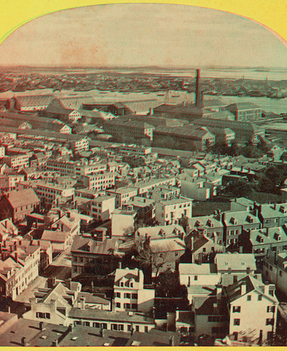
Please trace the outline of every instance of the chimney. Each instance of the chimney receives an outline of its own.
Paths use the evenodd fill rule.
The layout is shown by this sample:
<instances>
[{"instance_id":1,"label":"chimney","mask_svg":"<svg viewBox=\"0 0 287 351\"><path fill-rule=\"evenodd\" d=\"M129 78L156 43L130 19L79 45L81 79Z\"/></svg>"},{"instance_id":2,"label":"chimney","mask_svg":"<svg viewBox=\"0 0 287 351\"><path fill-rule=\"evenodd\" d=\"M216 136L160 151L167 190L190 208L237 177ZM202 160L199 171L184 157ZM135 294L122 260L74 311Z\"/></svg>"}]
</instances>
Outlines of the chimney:
<instances>
[{"instance_id":1,"label":"chimney","mask_svg":"<svg viewBox=\"0 0 287 351\"><path fill-rule=\"evenodd\" d=\"M70 278L69 277L66 281L66 285L70 290L71 288L71 283L72 279Z\"/></svg>"},{"instance_id":2,"label":"chimney","mask_svg":"<svg viewBox=\"0 0 287 351\"><path fill-rule=\"evenodd\" d=\"M197 69L196 72L196 103L196 107L201 108L202 106L202 98L200 88L200 69Z\"/></svg>"},{"instance_id":3,"label":"chimney","mask_svg":"<svg viewBox=\"0 0 287 351\"><path fill-rule=\"evenodd\" d=\"M52 346L57 347L58 345L58 340L53 340L52 342Z\"/></svg>"},{"instance_id":4,"label":"chimney","mask_svg":"<svg viewBox=\"0 0 287 351\"><path fill-rule=\"evenodd\" d=\"M221 284L217 284L216 287L216 294L217 302L219 302L221 300L222 296L222 286Z\"/></svg>"},{"instance_id":5,"label":"chimney","mask_svg":"<svg viewBox=\"0 0 287 351\"><path fill-rule=\"evenodd\" d=\"M85 299L83 296L80 300L80 308L83 310L85 310Z\"/></svg>"},{"instance_id":6,"label":"chimney","mask_svg":"<svg viewBox=\"0 0 287 351\"><path fill-rule=\"evenodd\" d=\"M191 245L190 250L193 251L194 245L194 238L195 237L191 236Z\"/></svg>"},{"instance_id":7,"label":"chimney","mask_svg":"<svg viewBox=\"0 0 287 351\"><path fill-rule=\"evenodd\" d=\"M68 332L72 332L74 328L74 324L72 324L74 323L70 324L68 328Z\"/></svg>"},{"instance_id":8,"label":"chimney","mask_svg":"<svg viewBox=\"0 0 287 351\"><path fill-rule=\"evenodd\" d=\"M48 281L48 288L53 289L56 283L56 278L49 278Z\"/></svg>"},{"instance_id":9,"label":"chimney","mask_svg":"<svg viewBox=\"0 0 287 351\"><path fill-rule=\"evenodd\" d=\"M14 255L16 256L14 256L15 258L15 262L18 263L18 253L16 251Z\"/></svg>"},{"instance_id":10,"label":"chimney","mask_svg":"<svg viewBox=\"0 0 287 351\"><path fill-rule=\"evenodd\" d=\"M44 322L39 322L39 328L42 332L44 329Z\"/></svg>"},{"instance_id":11,"label":"chimney","mask_svg":"<svg viewBox=\"0 0 287 351\"><path fill-rule=\"evenodd\" d=\"M21 342L23 346L27 346L26 337L22 337L21 340Z\"/></svg>"}]
</instances>

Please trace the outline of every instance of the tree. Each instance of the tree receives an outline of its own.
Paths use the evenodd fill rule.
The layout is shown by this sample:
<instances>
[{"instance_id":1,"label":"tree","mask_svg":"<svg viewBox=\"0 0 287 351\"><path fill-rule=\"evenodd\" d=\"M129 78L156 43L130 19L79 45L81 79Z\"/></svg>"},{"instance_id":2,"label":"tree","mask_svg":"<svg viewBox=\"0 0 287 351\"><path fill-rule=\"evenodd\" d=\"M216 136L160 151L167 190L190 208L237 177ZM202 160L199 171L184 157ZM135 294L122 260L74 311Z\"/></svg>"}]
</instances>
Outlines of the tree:
<instances>
[{"instance_id":1,"label":"tree","mask_svg":"<svg viewBox=\"0 0 287 351\"><path fill-rule=\"evenodd\" d=\"M259 141L257 145L257 149L259 150L264 154L266 154L267 153L269 148L268 147L265 139L261 136L259 136L258 139Z\"/></svg>"},{"instance_id":2,"label":"tree","mask_svg":"<svg viewBox=\"0 0 287 351\"><path fill-rule=\"evenodd\" d=\"M167 261L167 252L165 253L152 253L150 249L149 248L145 248L137 255L136 259L139 265L143 270L148 271L152 274L152 272L155 272L155 276L157 277L159 273L161 268L164 266Z\"/></svg>"},{"instance_id":3,"label":"tree","mask_svg":"<svg viewBox=\"0 0 287 351\"><path fill-rule=\"evenodd\" d=\"M234 197L249 197L247 196L254 192L254 185L244 179L236 179L228 184L222 191L221 193L224 194L230 195Z\"/></svg>"}]
</instances>

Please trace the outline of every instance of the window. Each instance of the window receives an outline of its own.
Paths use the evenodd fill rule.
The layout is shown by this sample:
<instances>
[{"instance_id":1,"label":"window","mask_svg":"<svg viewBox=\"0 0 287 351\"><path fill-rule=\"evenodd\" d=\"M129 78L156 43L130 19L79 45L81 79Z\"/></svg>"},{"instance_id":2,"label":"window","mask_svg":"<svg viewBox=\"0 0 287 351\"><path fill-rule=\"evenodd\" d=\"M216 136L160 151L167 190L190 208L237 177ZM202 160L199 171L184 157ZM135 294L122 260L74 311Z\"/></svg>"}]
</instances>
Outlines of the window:
<instances>
[{"instance_id":1,"label":"window","mask_svg":"<svg viewBox=\"0 0 287 351\"><path fill-rule=\"evenodd\" d=\"M90 326L90 322L86 321L82 324L85 326Z\"/></svg>"},{"instance_id":2,"label":"window","mask_svg":"<svg viewBox=\"0 0 287 351\"><path fill-rule=\"evenodd\" d=\"M274 313L275 311L275 306L267 306L267 312L271 312Z\"/></svg>"},{"instance_id":3,"label":"window","mask_svg":"<svg viewBox=\"0 0 287 351\"><path fill-rule=\"evenodd\" d=\"M211 333L213 334L217 334L220 333L220 329L222 328L218 327L212 327Z\"/></svg>"},{"instance_id":4,"label":"window","mask_svg":"<svg viewBox=\"0 0 287 351\"><path fill-rule=\"evenodd\" d=\"M208 322L220 322L220 316L208 316Z\"/></svg>"},{"instance_id":5,"label":"window","mask_svg":"<svg viewBox=\"0 0 287 351\"><path fill-rule=\"evenodd\" d=\"M247 301L251 301L251 295L247 295Z\"/></svg>"},{"instance_id":6,"label":"window","mask_svg":"<svg viewBox=\"0 0 287 351\"><path fill-rule=\"evenodd\" d=\"M137 309L137 304L132 304L132 309L135 310Z\"/></svg>"},{"instance_id":7,"label":"window","mask_svg":"<svg viewBox=\"0 0 287 351\"><path fill-rule=\"evenodd\" d=\"M266 325L274 325L274 319L273 318L270 318L266 319Z\"/></svg>"},{"instance_id":8,"label":"window","mask_svg":"<svg viewBox=\"0 0 287 351\"><path fill-rule=\"evenodd\" d=\"M133 293L132 295L132 299L137 299L138 298L138 294L137 293Z\"/></svg>"},{"instance_id":9,"label":"window","mask_svg":"<svg viewBox=\"0 0 287 351\"><path fill-rule=\"evenodd\" d=\"M123 281L122 283L121 281L120 286L123 287L124 285Z\"/></svg>"},{"instance_id":10,"label":"window","mask_svg":"<svg viewBox=\"0 0 287 351\"><path fill-rule=\"evenodd\" d=\"M48 313L36 312L36 318L49 319L50 319L50 313Z\"/></svg>"},{"instance_id":11,"label":"window","mask_svg":"<svg viewBox=\"0 0 287 351\"><path fill-rule=\"evenodd\" d=\"M233 306L233 312L236 313L240 313L241 311L241 306Z\"/></svg>"},{"instance_id":12,"label":"window","mask_svg":"<svg viewBox=\"0 0 287 351\"><path fill-rule=\"evenodd\" d=\"M234 319L234 326L239 326L240 324L240 319Z\"/></svg>"},{"instance_id":13,"label":"window","mask_svg":"<svg viewBox=\"0 0 287 351\"><path fill-rule=\"evenodd\" d=\"M198 276L196 274L194 277L194 281L197 281L198 280Z\"/></svg>"},{"instance_id":14,"label":"window","mask_svg":"<svg viewBox=\"0 0 287 351\"><path fill-rule=\"evenodd\" d=\"M124 296L124 298L130 298L130 293L125 293Z\"/></svg>"},{"instance_id":15,"label":"window","mask_svg":"<svg viewBox=\"0 0 287 351\"><path fill-rule=\"evenodd\" d=\"M139 326L137 325L136 327L136 331L139 332Z\"/></svg>"},{"instance_id":16,"label":"window","mask_svg":"<svg viewBox=\"0 0 287 351\"><path fill-rule=\"evenodd\" d=\"M148 327L146 326L144 328L146 334L148 331Z\"/></svg>"},{"instance_id":17,"label":"window","mask_svg":"<svg viewBox=\"0 0 287 351\"><path fill-rule=\"evenodd\" d=\"M120 298L121 297L121 293L117 292L115 295L115 297Z\"/></svg>"},{"instance_id":18,"label":"window","mask_svg":"<svg viewBox=\"0 0 287 351\"><path fill-rule=\"evenodd\" d=\"M100 323L96 322L94 322L93 325L93 327L100 328Z\"/></svg>"},{"instance_id":19,"label":"window","mask_svg":"<svg viewBox=\"0 0 287 351\"><path fill-rule=\"evenodd\" d=\"M133 287L133 282L131 282L130 285L130 287Z\"/></svg>"},{"instance_id":20,"label":"window","mask_svg":"<svg viewBox=\"0 0 287 351\"><path fill-rule=\"evenodd\" d=\"M119 308L121 307L121 304L120 303L116 303L116 307Z\"/></svg>"},{"instance_id":21,"label":"window","mask_svg":"<svg viewBox=\"0 0 287 351\"><path fill-rule=\"evenodd\" d=\"M118 326L117 324L111 324L111 330L117 330Z\"/></svg>"},{"instance_id":22,"label":"window","mask_svg":"<svg viewBox=\"0 0 287 351\"><path fill-rule=\"evenodd\" d=\"M120 324L119 326L118 324L118 330L123 331L124 329L124 325Z\"/></svg>"},{"instance_id":23,"label":"window","mask_svg":"<svg viewBox=\"0 0 287 351\"><path fill-rule=\"evenodd\" d=\"M258 295L258 301L262 301L262 295Z\"/></svg>"}]
</instances>

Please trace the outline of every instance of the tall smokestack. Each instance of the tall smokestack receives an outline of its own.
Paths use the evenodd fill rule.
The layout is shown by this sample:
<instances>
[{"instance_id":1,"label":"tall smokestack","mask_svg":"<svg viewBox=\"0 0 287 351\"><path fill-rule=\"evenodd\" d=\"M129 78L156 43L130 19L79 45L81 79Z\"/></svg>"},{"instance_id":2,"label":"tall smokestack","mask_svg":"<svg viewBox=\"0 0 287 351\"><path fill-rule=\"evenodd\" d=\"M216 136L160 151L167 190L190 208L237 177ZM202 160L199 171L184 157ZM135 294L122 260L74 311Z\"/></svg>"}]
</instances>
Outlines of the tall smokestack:
<instances>
[{"instance_id":1,"label":"tall smokestack","mask_svg":"<svg viewBox=\"0 0 287 351\"><path fill-rule=\"evenodd\" d=\"M196 107L197 107L201 108L203 105L202 96L200 88L200 69L197 69L196 72Z\"/></svg>"}]
</instances>

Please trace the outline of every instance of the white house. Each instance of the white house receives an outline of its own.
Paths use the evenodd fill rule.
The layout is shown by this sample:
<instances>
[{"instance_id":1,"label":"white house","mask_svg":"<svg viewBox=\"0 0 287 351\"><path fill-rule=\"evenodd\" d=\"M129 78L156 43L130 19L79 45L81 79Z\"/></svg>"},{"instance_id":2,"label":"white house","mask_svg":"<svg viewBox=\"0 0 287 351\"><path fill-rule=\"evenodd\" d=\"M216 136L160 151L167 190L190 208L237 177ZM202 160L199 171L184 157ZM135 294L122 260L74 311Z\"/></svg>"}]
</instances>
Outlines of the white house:
<instances>
[{"instance_id":1,"label":"white house","mask_svg":"<svg viewBox=\"0 0 287 351\"><path fill-rule=\"evenodd\" d=\"M192 199L189 199L180 197L169 200L158 201L155 205L155 213L156 221L161 225L178 224L180 220L183 216L192 217Z\"/></svg>"},{"instance_id":2,"label":"white house","mask_svg":"<svg viewBox=\"0 0 287 351\"><path fill-rule=\"evenodd\" d=\"M258 339L263 342L272 338L276 330L277 310L278 301L275 295L275 285L264 285L261 281L256 279L250 275L247 275L236 283L226 288L225 292L226 292L229 314L229 335L234 335L236 336L244 334L252 338L253 340Z\"/></svg>"},{"instance_id":3,"label":"white house","mask_svg":"<svg viewBox=\"0 0 287 351\"><path fill-rule=\"evenodd\" d=\"M154 302L155 293L154 289L144 289L144 276L142 271L138 269L132 269L126 268L124 269L117 269L115 274L114 289L114 297L115 311L134 311L149 312L153 306Z\"/></svg>"}]
</instances>

